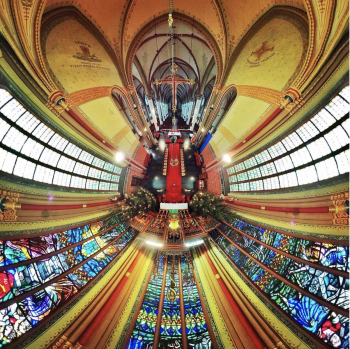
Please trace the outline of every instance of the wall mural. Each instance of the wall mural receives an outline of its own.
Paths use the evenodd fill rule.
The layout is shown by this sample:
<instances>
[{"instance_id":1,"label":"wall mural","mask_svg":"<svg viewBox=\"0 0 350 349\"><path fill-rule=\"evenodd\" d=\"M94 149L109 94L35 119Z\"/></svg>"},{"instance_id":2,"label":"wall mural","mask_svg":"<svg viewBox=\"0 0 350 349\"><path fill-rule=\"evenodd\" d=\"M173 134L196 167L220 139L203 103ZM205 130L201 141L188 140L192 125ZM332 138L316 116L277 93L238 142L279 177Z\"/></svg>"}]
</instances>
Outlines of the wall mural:
<instances>
[{"instance_id":1,"label":"wall mural","mask_svg":"<svg viewBox=\"0 0 350 349\"><path fill-rule=\"evenodd\" d=\"M308 240L277 232L271 231L236 218L230 221L231 227L223 223L216 229L209 233L212 238L222 249L242 272L274 303L290 316L301 326L332 347L337 348L347 348L349 344L349 321L348 316L349 302L348 298L349 290L349 247ZM324 305L328 303L330 308Z\"/></svg>"}]
</instances>

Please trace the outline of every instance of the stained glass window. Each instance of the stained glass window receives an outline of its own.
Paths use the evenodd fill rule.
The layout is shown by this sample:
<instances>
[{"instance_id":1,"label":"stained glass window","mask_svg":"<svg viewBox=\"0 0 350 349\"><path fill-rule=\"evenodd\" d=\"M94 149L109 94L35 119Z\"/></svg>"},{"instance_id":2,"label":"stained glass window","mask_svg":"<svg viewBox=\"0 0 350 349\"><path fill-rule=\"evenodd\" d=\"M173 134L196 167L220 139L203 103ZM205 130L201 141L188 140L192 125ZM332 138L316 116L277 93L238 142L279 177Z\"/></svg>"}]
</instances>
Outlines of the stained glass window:
<instances>
[{"instance_id":1,"label":"stained glass window","mask_svg":"<svg viewBox=\"0 0 350 349\"><path fill-rule=\"evenodd\" d=\"M47 143L56 149L60 151L63 151L66 147L69 141L63 138L58 134L57 133L50 139L51 140Z\"/></svg>"},{"instance_id":2,"label":"stained glass window","mask_svg":"<svg viewBox=\"0 0 350 349\"><path fill-rule=\"evenodd\" d=\"M48 148L45 148L41 154L40 159L40 160L42 163L50 165L56 167L61 155L58 153Z\"/></svg>"},{"instance_id":3,"label":"stained glass window","mask_svg":"<svg viewBox=\"0 0 350 349\"><path fill-rule=\"evenodd\" d=\"M323 137L322 137L309 144L307 147L311 155L314 160L331 153L331 151L326 141Z\"/></svg>"},{"instance_id":4,"label":"stained glass window","mask_svg":"<svg viewBox=\"0 0 350 349\"><path fill-rule=\"evenodd\" d=\"M8 152L3 149L0 149L0 170L4 171L5 172L12 173L17 157L15 154Z\"/></svg>"},{"instance_id":5,"label":"stained glass window","mask_svg":"<svg viewBox=\"0 0 350 349\"><path fill-rule=\"evenodd\" d=\"M84 189L86 186L86 179L84 178L73 176L72 176L70 184L70 186L76 188L80 188Z\"/></svg>"},{"instance_id":6,"label":"stained glass window","mask_svg":"<svg viewBox=\"0 0 350 349\"><path fill-rule=\"evenodd\" d=\"M298 167L302 165L312 161L312 159L310 153L307 148L303 148L290 154L290 156L292 160L295 167Z\"/></svg>"},{"instance_id":7,"label":"stained glass window","mask_svg":"<svg viewBox=\"0 0 350 349\"><path fill-rule=\"evenodd\" d=\"M235 175L233 175L229 177L228 176L229 180L230 183L238 181L237 180L237 176Z\"/></svg>"},{"instance_id":8,"label":"stained glass window","mask_svg":"<svg viewBox=\"0 0 350 349\"><path fill-rule=\"evenodd\" d=\"M91 177L99 179L101 176L101 171L97 169L91 167L89 173L89 177Z\"/></svg>"},{"instance_id":9,"label":"stained glass window","mask_svg":"<svg viewBox=\"0 0 350 349\"><path fill-rule=\"evenodd\" d=\"M346 348L349 344L349 336L348 331L349 321L346 315L349 305L347 300L348 280L345 276L349 268L349 247L322 242L312 241L273 231L245 222L234 217L230 224L234 226L235 230L224 224L209 233L213 239L235 264L257 288L261 290L270 301L274 303L295 320L298 324L318 338L336 348ZM334 342L329 341L330 335L329 330L331 326ZM317 299L323 299L329 306L321 305ZM303 294L296 290L293 286L303 288ZM333 273L336 268L343 276ZM300 262L300 258L306 262ZM317 265L322 266L320 270ZM283 254L278 252L283 250ZM262 263L263 267L257 263Z\"/></svg>"},{"instance_id":10,"label":"stained glass window","mask_svg":"<svg viewBox=\"0 0 350 349\"><path fill-rule=\"evenodd\" d=\"M7 133L11 126L5 121L1 119L0 120L0 142Z\"/></svg>"},{"instance_id":11,"label":"stained glass window","mask_svg":"<svg viewBox=\"0 0 350 349\"><path fill-rule=\"evenodd\" d=\"M159 347L164 348L182 348L182 330L186 333L188 348L197 348L210 349L212 346L195 278L192 258L190 252L165 256L162 252L158 252L156 259L155 266L148 284L144 298L130 339L128 345L127 349L140 348L149 348L153 344L155 335L159 336ZM159 316L161 320L159 333L156 334L156 324ZM160 297L163 286L164 288L164 299L162 304L160 304ZM182 328L181 319L184 318L185 328ZM181 304L183 301L184 313L181 312ZM163 285L163 275L165 272L165 281ZM161 307L162 312L158 313ZM180 289L182 283L182 291Z\"/></svg>"},{"instance_id":12,"label":"stained glass window","mask_svg":"<svg viewBox=\"0 0 350 349\"><path fill-rule=\"evenodd\" d=\"M38 165L36 167L35 174L33 179L37 181L38 181L51 184L53 179L54 174L54 170Z\"/></svg>"},{"instance_id":13,"label":"stained glass window","mask_svg":"<svg viewBox=\"0 0 350 349\"><path fill-rule=\"evenodd\" d=\"M245 165L242 163L241 163L235 166L235 172L237 172L241 171L245 169Z\"/></svg>"},{"instance_id":14,"label":"stained glass window","mask_svg":"<svg viewBox=\"0 0 350 349\"><path fill-rule=\"evenodd\" d=\"M277 172L283 172L290 169L294 168L293 162L291 160L290 156L288 155L274 162Z\"/></svg>"},{"instance_id":15,"label":"stained glass window","mask_svg":"<svg viewBox=\"0 0 350 349\"><path fill-rule=\"evenodd\" d=\"M158 252L154 268L151 275L141 307L135 325L134 329L127 348L129 349L140 348L147 348L148 344L150 346L153 344L154 336L156 329L157 317L163 278L164 269L166 258L164 254L160 252Z\"/></svg>"},{"instance_id":16,"label":"stained glass window","mask_svg":"<svg viewBox=\"0 0 350 349\"><path fill-rule=\"evenodd\" d=\"M194 274L193 263L190 253L187 253L181 256L181 271L183 295L185 313L186 335L189 348L195 348L197 347L205 349L211 348L211 341L203 311Z\"/></svg>"},{"instance_id":17,"label":"stained glass window","mask_svg":"<svg viewBox=\"0 0 350 349\"><path fill-rule=\"evenodd\" d=\"M260 170L263 177L268 176L276 173L276 169L273 162L271 163L269 163L261 167L260 166Z\"/></svg>"},{"instance_id":18,"label":"stained glass window","mask_svg":"<svg viewBox=\"0 0 350 349\"><path fill-rule=\"evenodd\" d=\"M349 166L349 160L347 155L345 154L350 152L347 149L347 151L341 153L335 156L335 157L340 175L341 174L348 172Z\"/></svg>"},{"instance_id":19,"label":"stained glass window","mask_svg":"<svg viewBox=\"0 0 350 349\"><path fill-rule=\"evenodd\" d=\"M304 142L309 141L307 140L311 139L316 136L319 132L316 127L315 127L311 121L308 122L302 126L297 130L296 131L300 137L303 141Z\"/></svg>"},{"instance_id":20,"label":"stained glass window","mask_svg":"<svg viewBox=\"0 0 350 349\"><path fill-rule=\"evenodd\" d=\"M81 163L77 162L74 168L74 173L79 174L85 176L87 175L89 171L89 167Z\"/></svg>"},{"instance_id":21,"label":"stained glass window","mask_svg":"<svg viewBox=\"0 0 350 349\"><path fill-rule=\"evenodd\" d=\"M7 325L0 327L0 332L2 340L1 346L19 337L51 314L52 311L66 303L115 259L130 241L136 236L138 232L124 223L106 230L101 221L91 224L44 236L17 240L0 241L0 250L1 258L0 267L8 266L0 272L0 302L3 304L0 319ZM22 300L16 300L20 296L32 290L36 291ZM63 272L69 272L68 276L60 277ZM119 218L115 217L110 221L114 224ZM48 253L52 254L49 258L45 257ZM61 250L70 246L69 250Z\"/></svg>"},{"instance_id":22,"label":"stained glass window","mask_svg":"<svg viewBox=\"0 0 350 349\"><path fill-rule=\"evenodd\" d=\"M14 167L13 174L24 178L31 179L33 178L33 176L35 169L36 165L33 163L22 158L18 158L16 162L15 169Z\"/></svg>"},{"instance_id":23,"label":"stained glass window","mask_svg":"<svg viewBox=\"0 0 350 349\"><path fill-rule=\"evenodd\" d=\"M178 256L169 255L167 259L168 263L167 264L166 278L164 288L164 299L161 317L160 338L159 342L161 347L168 347L177 343L181 344L181 323L180 300L179 281Z\"/></svg>"},{"instance_id":24,"label":"stained glass window","mask_svg":"<svg viewBox=\"0 0 350 349\"><path fill-rule=\"evenodd\" d=\"M299 185L307 184L312 183L318 181L318 177L315 168L315 166L309 166L300 170L296 171L298 179Z\"/></svg>"},{"instance_id":25,"label":"stained glass window","mask_svg":"<svg viewBox=\"0 0 350 349\"><path fill-rule=\"evenodd\" d=\"M295 172L292 172L282 175L279 176L280 187L283 188L291 187L296 186L298 185L298 181Z\"/></svg>"},{"instance_id":26,"label":"stained glass window","mask_svg":"<svg viewBox=\"0 0 350 349\"><path fill-rule=\"evenodd\" d=\"M70 143L66 146L65 151L65 153L75 158L78 158L82 150L82 149L78 147L71 143Z\"/></svg>"},{"instance_id":27,"label":"stained glass window","mask_svg":"<svg viewBox=\"0 0 350 349\"><path fill-rule=\"evenodd\" d=\"M318 175L319 180L327 179L339 175L339 174L336 162L334 158L330 158L328 159L323 161L316 164L316 168Z\"/></svg>"},{"instance_id":28,"label":"stained glass window","mask_svg":"<svg viewBox=\"0 0 350 349\"><path fill-rule=\"evenodd\" d=\"M350 87L348 86L346 86L339 94L349 103L350 103Z\"/></svg>"},{"instance_id":29,"label":"stained glass window","mask_svg":"<svg viewBox=\"0 0 350 349\"><path fill-rule=\"evenodd\" d=\"M19 151L22 147L27 138L27 136L26 136L16 129L17 128L12 127L7 133L2 142L6 145L17 151Z\"/></svg>"},{"instance_id":30,"label":"stained glass window","mask_svg":"<svg viewBox=\"0 0 350 349\"><path fill-rule=\"evenodd\" d=\"M249 191L250 189L249 183L240 183L239 186L239 191Z\"/></svg>"},{"instance_id":31,"label":"stained glass window","mask_svg":"<svg viewBox=\"0 0 350 349\"><path fill-rule=\"evenodd\" d=\"M273 189L277 189L279 188L279 184L278 177L272 177L263 180L264 189L269 190Z\"/></svg>"},{"instance_id":32,"label":"stained glass window","mask_svg":"<svg viewBox=\"0 0 350 349\"><path fill-rule=\"evenodd\" d=\"M30 138L29 137L21 149L21 153L30 157L36 160L38 160L44 148L44 146Z\"/></svg>"}]
</instances>

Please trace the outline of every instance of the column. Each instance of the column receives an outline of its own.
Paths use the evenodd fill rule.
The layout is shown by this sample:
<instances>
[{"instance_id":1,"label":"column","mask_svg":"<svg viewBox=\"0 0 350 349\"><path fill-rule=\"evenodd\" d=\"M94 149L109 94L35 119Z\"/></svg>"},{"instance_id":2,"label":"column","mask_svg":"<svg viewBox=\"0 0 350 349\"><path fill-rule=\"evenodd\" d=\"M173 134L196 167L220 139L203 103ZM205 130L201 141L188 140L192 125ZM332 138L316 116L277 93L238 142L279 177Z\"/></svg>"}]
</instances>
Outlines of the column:
<instances>
[{"instance_id":1,"label":"column","mask_svg":"<svg viewBox=\"0 0 350 349\"><path fill-rule=\"evenodd\" d=\"M178 260L178 266L179 284L179 288L180 304L181 318L182 338L182 344L183 348L187 348L188 347L187 342L186 330L185 313L184 303L183 296L183 287L182 283L181 266L181 259L179 255Z\"/></svg>"},{"instance_id":2,"label":"column","mask_svg":"<svg viewBox=\"0 0 350 349\"><path fill-rule=\"evenodd\" d=\"M155 126L156 131L160 130L159 129L159 128L157 124L157 119L154 105L153 100L151 96L147 96L148 101L152 117L153 121L153 122Z\"/></svg>"},{"instance_id":3,"label":"column","mask_svg":"<svg viewBox=\"0 0 350 349\"><path fill-rule=\"evenodd\" d=\"M190 101L189 102L189 106L187 111L186 120L186 124L189 125L190 123L191 116L193 107L193 100L192 100Z\"/></svg>"},{"instance_id":4,"label":"column","mask_svg":"<svg viewBox=\"0 0 350 349\"><path fill-rule=\"evenodd\" d=\"M197 98L195 106L193 118L192 122L191 131L193 131L195 124L196 124L199 112L202 98L202 96L197 96Z\"/></svg>"},{"instance_id":5,"label":"column","mask_svg":"<svg viewBox=\"0 0 350 349\"><path fill-rule=\"evenodd\" d=\"M167 256L164 262L164 267L162 284L162 288L159 303L158 311L158 315L154 338L153 349L158 349L159 341L162 316L164 299L165 287L167 272L168 260L168 256Z\"/></svg>"},{"instance_id":6,"label":"column","mask_svg":"<svg viewBox=\"0 0 350 349\"><path fill-rule=\"evenodd\" d=\"M160 101L157 100L156 103L158 116L160 124L161 125L163 125L162 114L161 110Z\"/></svg>"}]
</instances>

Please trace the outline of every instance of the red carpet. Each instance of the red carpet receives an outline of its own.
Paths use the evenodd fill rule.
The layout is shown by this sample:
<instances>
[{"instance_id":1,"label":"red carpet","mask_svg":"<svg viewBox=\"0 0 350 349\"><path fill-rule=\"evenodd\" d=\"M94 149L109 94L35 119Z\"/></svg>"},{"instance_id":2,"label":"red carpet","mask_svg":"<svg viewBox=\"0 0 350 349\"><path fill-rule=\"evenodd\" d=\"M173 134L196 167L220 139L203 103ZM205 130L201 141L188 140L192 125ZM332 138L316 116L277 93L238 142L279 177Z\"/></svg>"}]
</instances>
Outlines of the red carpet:
<instances>
[{"instance_id":1,"label":"red carpet","mask_svg":"<svg viewBox=\"0 0 350 349\"><path fill-rule=\"evenodd\" d=\"M177 203L182 202L182 191L181 176L180 151L180 147L179 143L172 144L172 142L169 146L169 151L167 171L166 188L166 202L171 203ZM178 158L178 166L170 166L170 162L173 157L173 159Z\"/></svg>"}]
</instances>

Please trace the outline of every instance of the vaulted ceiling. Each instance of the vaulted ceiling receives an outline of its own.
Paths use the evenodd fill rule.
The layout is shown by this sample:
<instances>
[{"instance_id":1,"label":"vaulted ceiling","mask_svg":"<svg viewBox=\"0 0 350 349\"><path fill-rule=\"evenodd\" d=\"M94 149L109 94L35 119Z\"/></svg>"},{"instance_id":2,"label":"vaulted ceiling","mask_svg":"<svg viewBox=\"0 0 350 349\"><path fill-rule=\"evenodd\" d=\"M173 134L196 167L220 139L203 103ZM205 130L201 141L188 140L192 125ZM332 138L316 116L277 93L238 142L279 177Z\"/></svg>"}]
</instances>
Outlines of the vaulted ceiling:
<instances>
[{"instance_id":1,"label":"vaulted ceiling","mask_svg":"<svg viewBox=\"0 0 350 349\"><path fill-rule=\"evenodd\" d=\"M308 89L313 78L325 63L347 28L348 2L335 0L324 2L313 0L246 0L196 0L186 1L174 0L175 59L180 77L195 80L194 86L180 86L178 90L179 97L183 102L204 94L208 108L204 109L203 116L198 122L202 134L200 140L211 130L212 123L216 125L211 145L217 156L228 153L250 133L267 119L288 89L292 88L302 95ZM44 0L11 2L2 0L0 14L1 32L36 83L42 94L49 96L59 89L80 116L104 139L131 156L141 139L152 146L152 135L148 124L144 123L142 112L134 95L135 91L141 96L152 96L156 102L169 100L172 91L167 85L154 86L153 81L170 75L171 46L167 19L170 5L168 0L106 0L98 3L93 0ZM235 98L227 110L223 107L232 88L236 91ZM118 91L121 104L112 95L112 91Z\"/></svg>"}]
</instances>

